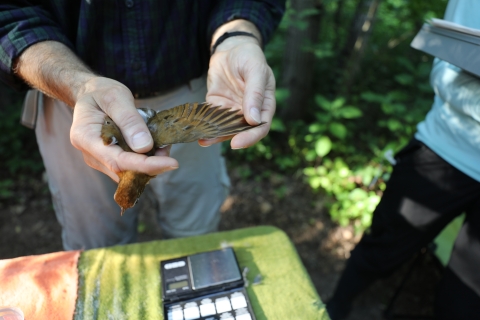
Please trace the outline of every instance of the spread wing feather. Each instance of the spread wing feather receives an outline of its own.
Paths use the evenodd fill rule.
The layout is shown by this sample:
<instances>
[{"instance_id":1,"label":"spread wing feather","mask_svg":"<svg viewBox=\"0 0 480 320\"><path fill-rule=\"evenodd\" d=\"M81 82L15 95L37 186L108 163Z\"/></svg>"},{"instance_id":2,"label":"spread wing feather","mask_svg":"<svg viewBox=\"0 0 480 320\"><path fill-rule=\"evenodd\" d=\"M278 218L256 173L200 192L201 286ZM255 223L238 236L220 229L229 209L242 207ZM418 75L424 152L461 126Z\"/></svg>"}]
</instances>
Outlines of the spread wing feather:
<instances>
[{"instance_id":1,"label":"spread wing feather","mask_svg":"<svg viewBox=\"0 0 480 320\"><path fill-rule=\"evenodd\" d=\"M161 111L149 120L148 125L154 139L156 146L160 146L178 143L183 143L192 142L201 139L211 139L235 134L254 127L248 124L242 114L239 114L237 110L222 108L219 106L212 107L212 105L207 103L187 103L168 110Z\"/></svg>"}]
</instances>

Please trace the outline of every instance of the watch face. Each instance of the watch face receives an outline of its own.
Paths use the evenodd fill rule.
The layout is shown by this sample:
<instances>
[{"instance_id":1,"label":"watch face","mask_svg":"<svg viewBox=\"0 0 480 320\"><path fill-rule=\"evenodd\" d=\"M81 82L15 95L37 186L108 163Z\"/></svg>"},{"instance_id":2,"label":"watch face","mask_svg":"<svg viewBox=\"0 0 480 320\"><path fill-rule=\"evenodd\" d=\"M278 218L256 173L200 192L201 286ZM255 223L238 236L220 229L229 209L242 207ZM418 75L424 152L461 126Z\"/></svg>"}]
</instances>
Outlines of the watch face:
<instances>
[{"instance_id":1,"label":"watch face","mask_svg":"<svg viewBox=\"0 0 480 320\"><path fill-rule=\"evenodd\" d=\"M192 255L188 257L193 287L194 291L200 289L235 281L241 280L242 277L232 249L228 248L226 249Z\"/></svg>"}]
</instances>

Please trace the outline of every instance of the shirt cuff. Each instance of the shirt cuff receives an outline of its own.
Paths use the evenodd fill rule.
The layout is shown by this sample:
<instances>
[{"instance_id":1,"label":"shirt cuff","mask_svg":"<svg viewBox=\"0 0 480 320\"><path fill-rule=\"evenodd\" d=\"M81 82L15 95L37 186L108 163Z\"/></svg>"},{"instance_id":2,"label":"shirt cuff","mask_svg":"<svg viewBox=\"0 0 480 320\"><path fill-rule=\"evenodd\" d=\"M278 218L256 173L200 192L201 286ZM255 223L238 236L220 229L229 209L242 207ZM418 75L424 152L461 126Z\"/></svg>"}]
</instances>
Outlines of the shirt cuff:
<instances>
[{"instance_id":1,"label":"shirt cuff","mask_svg":"<svg viewBox=\"0 0 480 320\"><path fill-rule=\"evenodd\" d=\"M23 8L0 12L0 79L8 85L17 90L23 90L28 88L26 84L18 77L14 73L12 69L14 60L21 55L25 49L36 43L49 40L61 42L71 48L74 47L61 30L42 10L36 8Z\"/></svg>"}]
</instances>

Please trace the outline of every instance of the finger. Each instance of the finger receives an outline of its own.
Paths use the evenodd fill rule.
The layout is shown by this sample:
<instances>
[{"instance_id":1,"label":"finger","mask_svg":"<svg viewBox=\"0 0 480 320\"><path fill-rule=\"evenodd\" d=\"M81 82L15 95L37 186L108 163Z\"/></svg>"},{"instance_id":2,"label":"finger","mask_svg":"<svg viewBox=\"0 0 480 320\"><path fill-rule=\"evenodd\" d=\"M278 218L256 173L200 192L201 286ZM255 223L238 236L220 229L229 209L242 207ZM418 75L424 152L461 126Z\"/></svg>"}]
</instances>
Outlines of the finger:
<instances>
[{"instance_id":1,"label":"finger","mask_svg":"<svg viewBox=\"0 0 480 320\"><path fill-rule=\"evenodd\" d=\"M161 148L157 149L155 152L155 156L164 156L168 157L170 154L171 149L171 145L168 145L168 146Z\"/></svg>"},{"instance_id":2,"label":"finger","mask_svg":"<svg viewBox=\"0 0 480 320\"><path fill-rule=\"evenodd\" d=\"M256 125L261 123L261 116L260 111L263 105L265 96L265 89L267 81L266 73L261 70L265 68L264 64L259 66L249 68L245 75L245 89L244 94L243 101L242 105L245 117L248 123L252 125Z\"/></svg>"},{"instance_id":3,"label":"finger","mask_svg":"<svg viewBox=\"0 0 480 320\"><path fill-rule=\"evenodd\" d=\"M270 89L271 85L267 85L268 90L265 92L265 96L264 103L262 107L261 116L261 121L266 123L262 125L244 132L239 133L232 139L231 144L231 149L239 149L246 148L251 146L265 137L269 132L276 107L276 104L274 90Z\"/></svg>"},{"instance_id":4,"label":"finger","mask_svg":"<svg viewBox=\"0 0 480 320\"><path fill-rule=\"evenodd\" d=\"M90 155L91 154L84 153L83 156L85 163L90 167L107 175L114 181L117 183L119 182L119 176L114 172L110 170L100 162Z\"/></svg>"},{"instance_id":5,"label":"finger","mask_svg":"<svg viewBox=\"0 0 480 320\"><path fill-rule=\"evenodd\" d=\"M130 91L125 86L118 84L120 85L114 85L100 92L95 92L94 97L96 102L103 111L110 116L120 129L127 143L134 152L141 153L145 153L152 149L153 145L153 140L149 131L143 119L134 106L134 100Z\"/></svg>"},{"instance_id":6,"label":"finger","mask_svg":"<svg viewBox=\"0 0 480 320\"><path fill-rule=\"evenodd\" d=\"M263 125L240 133L234 136L230 144L232 149L241 149L249 147L253 145L260 140L266 136L269 130L270 125L265 124Z\"/></svg>"},{"instance_id":7,"label":"finger","mask_svg":"<svg viewBox=\"0 0 480 320\"><path fill-rule=\"evenodd\" d=\"M231 136L217 137L219 138L209 139L204 139L198 140L198 144L203 147L208 147L214 144L222 142L230 139L236 135L229 135Z\"/></svg>"}]
</instances>

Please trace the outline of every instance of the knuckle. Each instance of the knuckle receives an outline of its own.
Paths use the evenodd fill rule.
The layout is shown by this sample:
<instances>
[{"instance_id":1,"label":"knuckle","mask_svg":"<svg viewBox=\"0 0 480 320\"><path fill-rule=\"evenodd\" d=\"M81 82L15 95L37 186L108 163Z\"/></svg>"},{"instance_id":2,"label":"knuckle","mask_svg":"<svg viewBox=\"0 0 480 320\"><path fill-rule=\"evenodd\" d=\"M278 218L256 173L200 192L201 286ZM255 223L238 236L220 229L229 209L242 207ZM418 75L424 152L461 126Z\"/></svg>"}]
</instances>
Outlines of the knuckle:
<instances>
[{"instance_id":1,"label":"knuckle","mask_svg":"<svg viewBox=\"0 0 480 320\"><path fill-rule=\"evenodd\" d=\"M119 85L114 85L110 87L105 89L100 96L99 102L100 102L102 109L106 111L110 110L115 107L116 103L117 105L120 97L125 96L125 88Z\"/></svg>"},{"instance_id":2,"label":"knuckle","mask_svg":"<svg viewBox=\"0 0 480 320\"><path fill-rule=\"evenodd\" d=\"M261 104L263 103L264 99L264 94L258 90L253 90L252 89L251 94L252 99Z\"/></svg>"}]
</instances>

